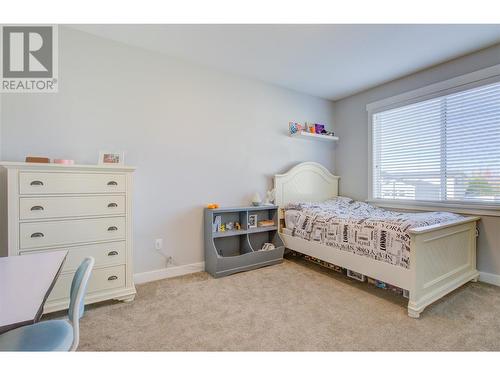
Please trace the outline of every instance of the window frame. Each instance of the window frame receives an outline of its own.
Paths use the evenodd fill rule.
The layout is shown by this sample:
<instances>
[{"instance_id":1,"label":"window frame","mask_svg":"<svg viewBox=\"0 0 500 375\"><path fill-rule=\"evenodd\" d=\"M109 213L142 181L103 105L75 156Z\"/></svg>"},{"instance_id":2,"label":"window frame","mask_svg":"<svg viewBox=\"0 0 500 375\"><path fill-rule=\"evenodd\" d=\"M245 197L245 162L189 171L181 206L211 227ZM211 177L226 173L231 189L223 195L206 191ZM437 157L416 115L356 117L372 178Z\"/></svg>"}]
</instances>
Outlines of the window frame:
<instances>
[{"instance_id":1,"label":"window frame","mask_svg":"<svg viewBox=\"0 0 500 375\"><path fill-rule=\"evenodd\" d=\"M500 64L459 76L398 95L367 104L366 108L368 115L368 201L383 207L401 209L413 209L426 211L438 208L447 210L458 213L492 216L500 216L500 204L492 204L476 202L472 203L443 202L416 200L405 200L381 199L373 197L373 115L377 113L404 106L463 91L485 85L500 82Z\"/></svg>"}]
</instances>

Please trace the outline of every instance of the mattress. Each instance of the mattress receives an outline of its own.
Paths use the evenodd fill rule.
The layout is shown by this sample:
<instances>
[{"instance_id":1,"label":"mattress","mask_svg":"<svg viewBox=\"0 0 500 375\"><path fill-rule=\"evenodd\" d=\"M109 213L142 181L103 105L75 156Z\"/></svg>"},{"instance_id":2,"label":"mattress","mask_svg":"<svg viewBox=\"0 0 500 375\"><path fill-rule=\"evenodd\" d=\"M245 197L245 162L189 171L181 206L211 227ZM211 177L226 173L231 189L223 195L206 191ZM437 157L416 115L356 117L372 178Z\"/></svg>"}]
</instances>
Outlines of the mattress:
<instances>
[{"instance_id":1,"label":"mattress","mask_svg":"<svg viewBox=\"0 0 500 375\"><path fill-rule=\"evenodd\" d=\"M410 268L410 240L409 229L458 220L463 216L446 212L405 213L386 210L367 203L358 201L345 197L338 197L334 199L318 203L304 203L290 204L285 207L285 226L289 235L316 242L341 250L364 256L405 268Z\"/></svg>"}]
</instances>

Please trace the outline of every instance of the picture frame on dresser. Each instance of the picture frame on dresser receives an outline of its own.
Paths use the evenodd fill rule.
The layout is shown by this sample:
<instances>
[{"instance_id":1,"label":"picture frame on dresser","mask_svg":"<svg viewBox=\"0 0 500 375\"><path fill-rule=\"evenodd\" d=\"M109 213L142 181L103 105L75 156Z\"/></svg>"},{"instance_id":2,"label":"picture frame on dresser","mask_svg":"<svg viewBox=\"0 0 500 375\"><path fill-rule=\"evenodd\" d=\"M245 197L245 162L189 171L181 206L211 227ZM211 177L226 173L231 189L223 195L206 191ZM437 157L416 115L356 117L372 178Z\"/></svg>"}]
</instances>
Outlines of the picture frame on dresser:
<instances>
[{"instance_id":1,"label":"picture frame on dresser","mask_svg":"<svg viewBox=\"0 0 500 375\"><path fill-rule=\"evenodd\" d=\"M74 272L84 257L93 256L97 261L89 282L88 291L85 300L85 304L114 299L124 301L133 301L136 293L133 277L132 254L132 195L134 167L119 165L77 165L39 164L19 162L0 162L0 231L2 242L3 256L19 256L38 252L67 250L68 254L60 276L47 300L44 313L66 309L69 304L69 291Z\"/></svg>"},{"instance_id":2,"label":"picture frame on dresser","mask_svg":"<svg viewBox=\"0 0 500 375\"><path fill-rule=\"evenodd\" d=\"M100 151L99 155L98 164L103 165L119 165L123 166L124 164L124 152L118 152Z\"/></svg>"}]
</instances>

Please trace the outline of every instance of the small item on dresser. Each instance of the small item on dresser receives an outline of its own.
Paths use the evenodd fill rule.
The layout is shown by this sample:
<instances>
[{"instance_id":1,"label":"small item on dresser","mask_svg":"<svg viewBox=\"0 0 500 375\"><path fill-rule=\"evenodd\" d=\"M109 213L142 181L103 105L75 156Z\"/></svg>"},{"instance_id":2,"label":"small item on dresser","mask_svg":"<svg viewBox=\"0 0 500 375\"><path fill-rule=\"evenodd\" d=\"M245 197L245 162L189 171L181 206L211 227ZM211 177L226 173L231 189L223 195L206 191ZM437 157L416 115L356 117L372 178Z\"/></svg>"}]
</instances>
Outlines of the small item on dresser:
<instances>
[{"instance_id":1,"label":"small item on dresser","mask_svg":"<svg viewBox=\"0 0 500 375\"><path fill-rule=\"evenodd\" d=\"M241 224L238 222L236 222L235 221L234 226L236 230L241 230Z\"/></svg>"},{"instance_id":2,"label":"small item on dresser","mask_svg":"<svg viewBox=\"0 0 500 375\"><path fill-rule=\"evenodd\" d=\"M124 153L122 152L111 152L101 151L99 155L98 165L99 164L112 164L123 165L124 163Z\"/></svg>"},{"instance_id":3,"label":"small item on dresser","mask_svg":"<svg viewBox=\"0 0 500 375\"><path fill-rule=\"evenodd\" d=\"M275 249L275 245L271 243L264 243L261 250L259 251L266 251Z\"/></svg>"},{"instance_id":4,"label":"small item on dresser","mask_svg":"<svg viewBox=\"0 0 500 375\"><path fill-rule=\"evenodd\" d=\"M225 225L225 229L228 231L230 231L234 229L234 223L232 222L227 222Z\"/></svg>"},{"instance_id":5,"label":"small item on dresser","mask_svg":"<svg viewBox=\"0 0 500 375\"><path fill-rule=\"evenodd\" d=\"M226 227L225 224L220 224L218 230L220 232L224 232L226 231Z\"/></svg>"},{"instance_id":6,"label":"small item on dresser","mask_svg":"<svg viewBox=\"0 0 500 375\"><path fill-rule=\"evenodd\" d=\"M31 156L27 156L25 160L26 162L31 163L50 163L50 159L46 157L39 157Z\"/></svg>"},{"instance_id":7,"label":"small item on dresser","mask_svg":"<svg viewBox=\"0 0 500 375\"><path fill-rule=\"evenodd\" d=\"M265 227L274 226L274 224L275 224L273 220L261 220L263 221L259 221L258 224L259 227Z\"/></svg>"},{"instance_id":8,"label":"small item on dresser","mask_svg":"<svg viewBox=\"0 0 500 375\"><path fill-rule=\"evenodd\" d=\"M262 200L260 194L257 192L256 192L253 197L252 200L252 205L255 206L260 206L262 202Z\"/></svg>"},{"instance_id":9,"label":"small item on dresser","mask_svg":"<svg viewBox=\"0 0 500 375\"><path fill-rule=\"evenodd\" d=\"M54 158L53 163L57 164L68 165L74 165L74 160L68 159L55 159Z\"/></svg>"},{"instance_id":10,"label":"small item on dresser","mask_svg":"<svg viewBox=\"0 0 500 375\"><path fill-rule=\"evenodd\" d=\"M211 203L207 205L207 208L210 209L215 209L219 208L219 204L215 203Z\"/></svg>"}]
</instances>

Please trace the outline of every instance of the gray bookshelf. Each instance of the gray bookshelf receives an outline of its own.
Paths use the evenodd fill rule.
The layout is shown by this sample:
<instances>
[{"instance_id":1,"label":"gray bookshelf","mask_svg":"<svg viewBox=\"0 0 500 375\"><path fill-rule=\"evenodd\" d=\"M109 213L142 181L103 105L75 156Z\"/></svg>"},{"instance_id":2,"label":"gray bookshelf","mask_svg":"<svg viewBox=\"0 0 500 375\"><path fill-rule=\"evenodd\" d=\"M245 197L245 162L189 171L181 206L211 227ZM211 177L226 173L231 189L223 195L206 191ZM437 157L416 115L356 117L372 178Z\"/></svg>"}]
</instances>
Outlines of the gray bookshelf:
<instances>
[{"instance_id":1,"label":"gray bookshelf","mask_svg":"<svg viewBox=\"0 0 500 375\"><path fill-rule=\"evenodd\" d=\"M233 207L213 209L205 209L204 216L205 262L205 270L213 276L218 277L280 263L283 259L284 245L278 233L278 206L251 206L249 207ZM216 216L221 216L222 225L231 222L240 222L241 230L232 230L220 232L213 231L213 224ZM264 220L273 220L275 225L263 227L249 228L248 223L249 215L257 215L257 222ZM261 250L265 242L274 244L275 250Z\"/></svg>"}]
</instances>

